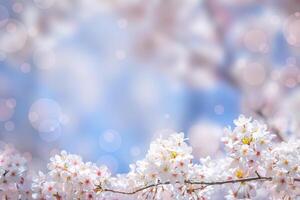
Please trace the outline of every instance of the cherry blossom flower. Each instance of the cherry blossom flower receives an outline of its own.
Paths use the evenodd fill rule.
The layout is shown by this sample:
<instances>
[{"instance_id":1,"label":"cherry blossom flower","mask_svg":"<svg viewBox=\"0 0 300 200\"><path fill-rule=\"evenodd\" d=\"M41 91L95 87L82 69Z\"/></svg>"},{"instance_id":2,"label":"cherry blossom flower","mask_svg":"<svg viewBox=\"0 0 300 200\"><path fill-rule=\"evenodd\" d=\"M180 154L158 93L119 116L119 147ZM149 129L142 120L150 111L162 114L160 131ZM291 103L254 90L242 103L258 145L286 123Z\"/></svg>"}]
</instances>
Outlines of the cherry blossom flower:
<instances>
[{"instance_id":1,"label":"cherry blossom flower","mask_svg":"<svg viewBox=\"0 0 300 200\"><path fill-rule=\"evenodd\" d=\"M225 147L225 157L214 159L210 157L201 158L199 162L194 162L191 148L183 133L174 133L164 137L159 137L152 142L148 151L144 158L130 165L130 171L126 174L111 175L107 167L103 166L98 166L90 162L84 162L80 156L63 152L50 158L47 173L39 172L31 180L27 174L27 160L9 146L5 146L0 154L1 174L0 194L2 199L40 199L44 200L51 199L61 200L76 199L91 199L95 200L110 199L191 199L213 199L222 195L227 199L250 199L259 198L258 194L263 193L274 199L296 199L300 191L300 141L274 142L275 135L268 131L266 124L241 115L234 123L234 128L225 128L223 140Z\"/></svg>"},{"instance_id":2,"label":"cherry blossom flower","mask_svg":"<svg viewBox=\"0 0 300 200\"><path fill-rule=\"evenodd\" d=\"M31 191L30 187L31 181L27 177L27 160L16 151L13 147L9 145L5 145L0 151L0 199L31 199Z\"/></svg>"},{"instance_id":3,"label":"cherry blossom flower","mask_svg":"<svg viewBox=\"0 0 300 200\"><path fill-rule=\"evenodd\" d=\"M110 176L110 173L107 168L103 166L99 167L89 162L85 163L82 161L81 157L62 151L59 155L55 155L54 157L50 158L50 162L48 165L49 172L46 174L39 172L38 176L33 180L32 188L34 193L33 196L34 199L54 199L52 198L61 199L94 199L99 197L98 194L100 194L101 188L96 188L97 184L103 187Z\"/></svg>"}]
</instances>

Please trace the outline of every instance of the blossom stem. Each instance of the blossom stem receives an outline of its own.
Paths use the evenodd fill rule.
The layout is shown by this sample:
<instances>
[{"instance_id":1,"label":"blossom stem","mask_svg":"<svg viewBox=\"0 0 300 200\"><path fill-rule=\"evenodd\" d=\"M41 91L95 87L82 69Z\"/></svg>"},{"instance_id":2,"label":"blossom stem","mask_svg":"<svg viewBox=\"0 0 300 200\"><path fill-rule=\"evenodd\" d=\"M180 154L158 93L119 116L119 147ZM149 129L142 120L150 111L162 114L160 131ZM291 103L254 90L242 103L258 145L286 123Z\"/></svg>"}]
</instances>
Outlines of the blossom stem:
<instances>
[{"instance_id":1,"label":"blossom stem","mask_svg":"<svg viewBox=\"0 0 300 200\"><path fill-rule=\"evenodd\" d=\"M162 185L169 185L172 183L168 181L168 182L159 183L147 185L148 186L143 187L131 192L121 191L114 190L112 189L103 189L104 192L110 192L114 193L125 194L130 195L135 194L141 191L151 188L156 187Z\"/></svg>"},{"instance_id":2,"label":"blossom stem","mask_svg":"<svg viewBox=\"0 0 300 200\"><path fill-rule=\"evenodd\" d=\"M192 184L203 185L219 185L233 183L245 182L256 181L270 181L273 179L270 177L249 177L251 178L237 179L222 181L206 182L199 182L187 181L186 183Z\"/></svg>"},{"instance_id":3,"label":"blossom stem","mask_svg":"<svg viewBox=\"0 0 300 200\"><path fill-rule=\"evenodd\" d=\"M188 180L184 182L185 184L198 185L212 186L213 185L220 185L234 183L241 183L255 181L272 181L273 178L271 177L266 177L258 176L256 177L252 177L240 179L236 179L223 181L214 181L210 182L202 181L192 181ZM164 182L153 184L151 184L146 186L130 192L114 190L112 189L104 189L101 191L106 192L110 192L115 193L128 195L132 195L144 190L155 187L160 186L173 184L169 181L166 182ZM300 180L299 178L295 178L294 181L296 182L300 182ZM177 183L181 183L179 182L174 182Z\"/></svg>"}]
</instances>

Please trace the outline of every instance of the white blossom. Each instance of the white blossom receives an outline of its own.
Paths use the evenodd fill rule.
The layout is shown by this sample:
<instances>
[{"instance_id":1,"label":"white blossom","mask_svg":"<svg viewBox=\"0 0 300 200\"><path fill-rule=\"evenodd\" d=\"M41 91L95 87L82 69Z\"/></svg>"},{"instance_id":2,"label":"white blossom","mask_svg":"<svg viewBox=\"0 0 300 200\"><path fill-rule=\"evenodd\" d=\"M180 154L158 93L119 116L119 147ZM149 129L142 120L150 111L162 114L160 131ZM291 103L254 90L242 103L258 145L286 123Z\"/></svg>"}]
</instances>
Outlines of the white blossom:
<instances>
[{"instance_id":1,"label":"white blossom","mask_svg":"<svg viewBox=\"0 0 300 200\"><path fill-rule=\"evenodd\" d=\"M110 173L107 168L103 166L99 167L89 162L85 163L82 161L81 157L62 151L59 155L55 155L54 157L50 158L50 162L48 165L49 172L46 174L39 172L38 176L33 180L32 188L34 193L32 198L39 199L91 199L100 198L101 194L101 188L105 186L106 182L110 176Z\"/></svg>"},{"instance_id":2,"label":"white blossom","mask_svg":"<svg viewBox=\"0 0 300 200\"><path fill-rule=\"evenodd\" d=\"M152 142L148 151L144 158L130 165L130 171L126 174L119 174L112 176L106 166L99 166L90 162L84 162L80 156L63 152L50 158L47 173L39 172L32 179L28 178L27 160L9 146L5 146L0 153L0 189L1 199L35 199L46 200L54 199L58 200L85 199L101 200L108 199L169 199L186 200L199 199L203 200L212 199L221 195L228 199L255 199L262 192L273 199L296 199L300 191L300 141L293 141L277 143L272 139L276 136L267 130L267 125L242 115L234 122L235 126L232 130L229 126L225 131L222 140L225 145L225 157L216 159L209 157L201 158L199 162L194 162L191 148L183 133L173 133L166 137L159 137Z\"/></svg>"},{"instance_id":3,"label":"white blossom","mask_svg":"<svg viewBox=\"0 0 300 200\"><path fill-rule=\"evenodd\" d=\"M27 163L26 159L17 152L13 147L9 145L5 145L0 151L0 199L31 199L31 191L30 186L31 182L27 177Z\"/></svg>"}]
</instances>

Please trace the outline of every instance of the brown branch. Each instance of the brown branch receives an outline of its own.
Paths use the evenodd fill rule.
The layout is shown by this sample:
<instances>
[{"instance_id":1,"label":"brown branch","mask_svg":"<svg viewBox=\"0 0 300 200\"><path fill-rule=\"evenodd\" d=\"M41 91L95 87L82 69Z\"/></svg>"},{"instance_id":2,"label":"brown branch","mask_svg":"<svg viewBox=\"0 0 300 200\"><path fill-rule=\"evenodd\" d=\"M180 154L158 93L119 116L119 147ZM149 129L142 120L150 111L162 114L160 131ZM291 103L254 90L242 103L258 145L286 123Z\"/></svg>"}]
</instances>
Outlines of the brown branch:
<instances>
[{"instance_id":1,"label":"brown branch","mask_svg":"<svg viewBox=\"0 0 300 200\"><path fill-rule=\"evenodd\" d=\"M266 177L260 176L257 172L257 177L252 177L240 179L236 179L223 181L214 181L210 182L202 181L192 181L188 180L183 182L186 184L197 185L201 185L205 186L204 188L208 186L219 185L228 184L232 183L232 184L236 183L240 183L256 181L270 181L274 178L270 177ZM144 190L154 187L173 184L169 181L165 182L163 182L155 184L151 184L146 186L130 192L114 190L112 189L101 189L101 186L97 186L98 188L98 190L100 190L104 192L109 192L127 195L132 195ZM296 182L300 182L300 178L295 178L294 181ZM180 182L174 182L177 183L182 183ZM202 188L197 188L200 189Z\"/></svg>"},{"instance_id":2,"label":"brown branch","mask_svg":"<svg viewBox=\"0 0 300 200\"><path fill-rule=\"evenodd\" d=\"M270 181L273 179L270 177L249 177L251 178L237 179L222 181L206 182L205 181L201 182L186 181L188 182L185 182L191 184L204 185L220 185L232 183L250 182L253 181Z\"/></svg>"},{"instance_id":3,"label":"brown branch","mask_svg":"<svg viewBox=\"0 0 300 200\"><path fill-rule=\"evenodd\" d=\"M101 186L97 186L98 188L96 189L102 190L104 192L111 192L115 193L124 194L130 195L135 194L139 192L150 188L159 186L164 185L169 185L172 183L168 181L168 182L153 184L148 185L144 187L143 187L131 192L121 191L119 191L111 189L101 189Z\"/></svg>"}]
</instances>

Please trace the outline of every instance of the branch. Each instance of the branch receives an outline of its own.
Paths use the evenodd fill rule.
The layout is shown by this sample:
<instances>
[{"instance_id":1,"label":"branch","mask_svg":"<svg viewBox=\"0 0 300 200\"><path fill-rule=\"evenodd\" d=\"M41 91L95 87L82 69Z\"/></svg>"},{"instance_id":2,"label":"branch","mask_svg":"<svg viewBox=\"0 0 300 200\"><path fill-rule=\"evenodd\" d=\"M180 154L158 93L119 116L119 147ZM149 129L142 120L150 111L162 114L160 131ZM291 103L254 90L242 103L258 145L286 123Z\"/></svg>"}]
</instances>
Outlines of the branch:
<instances>
[{"instance_id":1,"label":"branch","mask_svg":"<svg viewBox=\"0 0 300 200\"><path fill-rule=\"evenodd\" d=\"M208 186L219 185L228 184L233 183L231 184L238 183L242 183L256 181L270 181L274 178L270 177L266 177L260 176L257 172L257 177L252 177L240 179L236 179L223 181L214 181L210 182L202 181L192 181L188 180L184 181L185 184L196 185L201 185L205 186L204 188ZM165 182L155 184L151 184L140 188L130 192L114 190L112 189L103 189L99 184L96 189L97 191L108 192L117 193L119 194L132 195L144 190L155 187L160 186L174 184L169 181ZM300 178L295 178L294 181L296 182L300 182ZM203 189L203 187L199 188L197 189ZM180 182L174 182L177 183L182 183Z\"/></svg>"},{"instance_id":2,"label":"branch","mask_svg":"<svg viewBox=\"0 0 300 200\"><path fill-rule=\"evenodd\" d=\"M232 183L248 182L255 181L270 181L273 179L270 177L263 177L259 176L261 177L253 177L241 179L237 179L222 181L206 182L197 182L187 181L186 183L192 184L209 185L220 185Z\"/></svg>"},{"instance_id":3,"label":"branch","mask_svg":"<svg viewBox=\"0 0 300 200\"><path fill-rule=\"evenodd\" d=\"M111 192L115 193L124 194L130 195L135 194L141 191L151 188L163 185L168 185L172 184L169 180L168 182L153 184L148 185L144 187L143 187L131 192L121 191L119 191L111 189L102 189L102 187L98 185L96 189L96 190L99 189L100 191L107 192ZM178 183L180 182L176 182L174 183Z\"/></svg>"}]
</instances>

